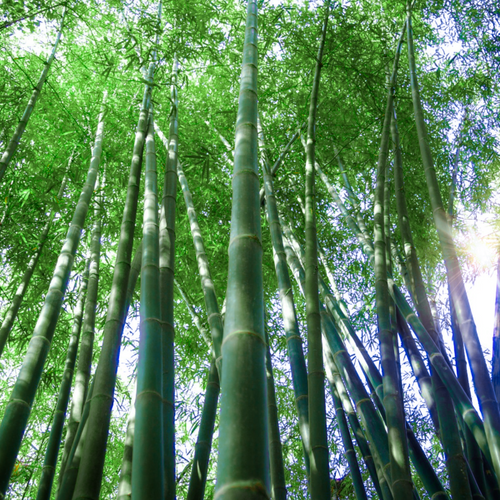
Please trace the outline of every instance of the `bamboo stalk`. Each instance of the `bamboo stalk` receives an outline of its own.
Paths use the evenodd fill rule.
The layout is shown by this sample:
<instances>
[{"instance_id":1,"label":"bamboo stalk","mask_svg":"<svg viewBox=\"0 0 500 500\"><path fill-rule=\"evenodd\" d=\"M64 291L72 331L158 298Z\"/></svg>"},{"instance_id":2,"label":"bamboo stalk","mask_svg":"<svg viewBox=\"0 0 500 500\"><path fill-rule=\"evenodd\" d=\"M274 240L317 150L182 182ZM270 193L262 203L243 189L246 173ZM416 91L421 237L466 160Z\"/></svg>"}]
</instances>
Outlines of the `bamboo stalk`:
<instances>
[{"instance_id":1,"label":"bamboo stalk","mask_svg":"<svg viewBox=\"0 0 500 500\"><path fill-rule=\"evenodd\" d=\"M50 498L59 451L66 412L69 400L74 370L80 337L86 294L89 276L89 269L90 259L87 259L84 272L80 286L77 303L74 312L73 326L68 346L64 370L51 429L40 480L36 500L49 500Z\"/></svg>"},{"instance_id":2,"label":"bamboo stalk","mask_svg":"<svg viewBox=\"0 0 500 500\"><path fill-rule=\"evenodd\" d=\"M341 434L342 440L344 447L344 453L347 460L357 500L366 500L367 498L363 482L349 430L344 410L340 396L336 387L331 366L334 362L331 352L327 351L325 354L325 365L327 378L330 386L332 396L334 403L337 421Z\"/></svg>"},{"instance_id":3,"label":"bamboo stalk","mask_svg":"<svg viewBox=\"0 0 500 500\"><path fill-rule=\"evenodd\" d=\"M163 404L162 393L162 334L160 324L159 244L156 153L154 141L153 116L150 112L148 132L146 139L146 162L141 276L141 307L140 338L137 383L137 392L135 404L134 449L134 459L132 463L132 496L136 499L164 498L164 475L162 432L162 408Z\"/></svg>"},{"instance_id":4,"label":"bamboo stalk","mask_svg":"<svg viewBox=\"0 0 500 500\"><path fill-rule=\"evenodd\" d=\"M32 94L29 101L9 143L0 160L0 182L1 182L9 165L11 160L15 153L30 118L47 77L52 63L55 57L56 51L61 38L64 21L67 10L65 6L54 46L50 55L46 62L37 84L33 90Z\"/></svg>"},{"instance_id":5,"label":"bamboo stalk","mask_svg":"<svg viewBox=\"0 0 500 500\"><path fill-rule=\"evenodd\" d=\"M286 261L286 256L283 244L283 237L281 224L279 218L275 195L271 169L269 167L268 158L265 152L263 133L261 129L259 136L260 146L264 153L263 158L264 186L266 201L266 212L272 240L275 267L282 308L283 323L286 337L288 354L292 375L293 386L299 422L299 430L301 434L307 475L311 474L309 457L310 453L307 371L302 346L302 342L295 307L291 282Z\"/></svg>"},{"instance_id":6,"label":"bamboo stalk","mask_svg":"<svg viewBox=\"0 0 500 500\"><path fill-rule=\"evenodd\" d=\"M222 352L224 366L221 383L221 391L224 396L221 402L216 499L241 499L251 488L253 495L267 498L270 487L269 470L267 409L263 296L262 253L260 218L257 134L257 0L250 0L248 4L235 140L235 155L233 179L233 193L227 293L227 310L225 318Z\"/></svg>"},{"instance_id":7,"label":"bamboo stalk","mask_svg":"<svg viewBox=\"0 0 500 500\"><path fill-rule=\"evenodd\" d=\"M193 239L205 302L206 309L219 372L221 374L221 348L223 333L223 326L215 291L215 286L211 277L208 259L206 254L200 229L191 193L183 169L178 161L177 168L177 172L179 180L184 196L185 203L187 208L191 231Z\"/></svg>"},{"instance_id":8,"label":"bamboo stalk","mask_svg":"<svg viewBox=\"0 0 500 500\"><path fill-rule=\"evenodd\" d=\"M329 363L329 370L330 372L344 410L347 415L351 428L361 452L379 498L385 500L393 497L386 483L386 487L383 493L377 472L376 466L363 430L360 424L337 367L334 363Z\"/></svg>"},{"instance_id":9,"label":"bamboo stalk","mask_svg":"<svg viewBox=\"0 0 500 500\"><path fill-rule=\"evenodd\" d=\"M394 350L394 335L392 329L389 307L390 300L387 283L387 271L386 253L391 253L386 247L386 237L384 229L384 194L386 182L386 170L391 118L397 70L404 34L404 29L397 46L392 73L388 86L387 101L378 160L374 207L374 261L376 302L383 380L384 397L383 402L386 413L386 420L388 428L389 448L391 457L392 489L395 498L409 498L412 494L413 489L408 454L408 450L401 399L399 388L396 362Z\"/></svg>"},{"instance_id":10,"label":"bamboo stalk","mask_svg":"<svg viewBox=\"0 0 500 500\"><path fill-rule=\"evenodd\" d=\"M358 359L372 392L371 396L384 419L385 417L385 409L381 402L383 395L382 378L373 361L364 348L347 318L341 316L341 310L325 287L324 281L320 280L322 298L326 301L328 312L324 311L322 317L323 332L326 336L333 352L341 346L334 348L331 343L338 333L333 320L333 315L346 336L352 338L356 349L362 354ZM409 454L429 494L443 499L447 498L445 491L432 467L407 423L406 424L406 434L410 444ZM303 279L303 272L298 258L290 247L286 245L287 259L298 281ZM299 252L304 252L299 243L295 242ZM390 477L384 467L385 474L390 486ZM358 375L353 368L354 372L350 372L353 379ZM384 492L385 486L381 478L381 487ZM374 455L376 461L383 459ZM362 392L358 392L357 397L361 397ZM289 229L285 233L290 234ZM386 467L390 466L387 461Z\"/></svg>"},{"instance_id":11,"label":"bamboo stalk","mask_svg":"<svg viewBox=\"0 0 500 500\"><path fill-rule=\"evenodd\" d=\"M315 186L315 160L317 103L318 99L322 62L327 30L330 7L330 1L326 0L325 5L325 12L311 95L308 122L306 158L305 201L305 227L306 241L305 264L305 290L308 352L308 393L309 415L310 449L310 472L309 489L312 500L326 499L330 493L329 465L326 418L323 359L321 333L321 322L318 285L318 269Z\"/></svg>"},{"instance_id":12,"label":"bamboo stalk","mask_svg":"<svg viewBox=\"0 0 500 500\"><path fill-rule=\"evenodd\" d=\"M178 152L178 96L177 92L178 64L177 60L174 56L171 78L171 107L169 127L169 143L167 160L164 177L160 219L160 303L161 307L160 314L162 333L163 393L163 425L165 500L174 500L176 488L175 471L175 412L174 405L175 397L174 356L174 284L175 260L175 228Z\"/></svg>"},{"instance_id":13,"label":"bamboo stalk","mask_svg":"<svg viewBox=\"0 0 500 500\"><path fill-rule=\"evenodd\" d=\"M86 180L74 213L71 224L54 270L53 276L26 355L26 360L21 369L3 418L0 428L0 497L5 494L21 443L26 425L55 330L76 252L96 180L102 148L103 132L103 112L100 112L95 144Z\"/></svg>"},{"instance_id":14,"label":"bamboo stalk","mask_svg":"<svg viewBox=\"0 0 500 500\"><path fill-rule=\"evenodd\" d=\"M407 267L410 272L411 286L410 290L415 305L422 322L436 344L440 346L440 339L435 326L432 312L425 287L411 231L404 188L403 171L403 161L398 132L396 110L393 105L392 114L392 124L391 129L395 155L395 173L396 199L400 232L406 255ZM436 429L439 433L445 453L451 491L454 498L467 500L471 498L471 492L467 474L466 464L460 441L459 431L451 399L440 377L433 370L432 377L436 407L440 422ZM443 347L442 352L444 356L446 352ZM405 339L411 338L411 334Z\"/></svg>"},{"instance_id":15,"label":"bamboo stalk","mask_svg":"<svg viewBox=\"0 0 500 500\"><path fill-rule=\"evenodd\" d=\"M500 400L500 251L497 260L497 269L496 292L494 319L493 342L492 355L492 380L497 399Z\"/></svg>"},{"instance_id":16,"label":"bamboo stalk","mask_svg":"<svg viewBox=\"0 0 500 500\"><path fill-rule=\"evenodd\" d=\"M271 496L273 500L286 500L287 496L286 484L279 425L278 408L277 408L275 388L269 340L267 330L265 327L266 341L267 345L266 356L267 392L268 417L269 435L270 462L271 482Z\"/></svg>"},{"instance_id":17,"label":"bamboo stalk","mask_svg":"<svg viewBox=\"0 0 500 500\"><path fill-rule=\"evenodd\" d=\"M102 184L98 177L96 185L96 197L94 205L94 225L91 238L88 290L85 303L81 342L72 401L61 465L59 478L63 477L67 459L80 421L87 394L91 371L91 364L93 347L98 288L101 241L100 240L101 230L101 207L103 200L104 179Z\"/></svg>"},{"instance_id":18,"label":"bamboo stalk","mask_svg":"<svg viewBox=\"0 0 500 500\"><path fill-rule=\"evenodd\" d=\"M127 426L126 430L123 455L119 481L117 500L130 500L132 496L132 474L133 452L133 448L135 429L135 400L136 388L134 388L133 394L127 419Z\"/></svg>"},{"instance_id":19,"label":"bamboo stalk","mask_svg":"<svg viewBox=\"0 0 500 500\"><path fill-rule=\"evenodd\" d=\"M103 335L104 339L95 378L94 394L91 401L87 426L89 430L82 447L81 458L73 499L91 499L98 500L100 490L115 386L119 352L125 318L125 308L127 284L129 280L131 255L137 210L142 155L148 120L148 113L151 97L151 85L155 66L151 64L145 89L135 138L126 198L115 264L106 320Z\"/></svg>"},{"instance_id":20,"label":"bamboo stalk","mask_svg":"<svg viewBox=\"0 0 500 500\"><path fill-rule=\"evenodd\" d=\"M72 500L80 464L84 441L83 437L89 414L93 390L94 381L87 392L85 403L79 424L78 424L71 448L68 452L65 470L60 470L59 483L59 489L57 495L57 500ZM127 317L130 304L131 304L137 280L140 273L142 260L142 241L136 250L131 266L126 291L126 296L124 308L124 317Z\"/></svg>"}]
</instances>

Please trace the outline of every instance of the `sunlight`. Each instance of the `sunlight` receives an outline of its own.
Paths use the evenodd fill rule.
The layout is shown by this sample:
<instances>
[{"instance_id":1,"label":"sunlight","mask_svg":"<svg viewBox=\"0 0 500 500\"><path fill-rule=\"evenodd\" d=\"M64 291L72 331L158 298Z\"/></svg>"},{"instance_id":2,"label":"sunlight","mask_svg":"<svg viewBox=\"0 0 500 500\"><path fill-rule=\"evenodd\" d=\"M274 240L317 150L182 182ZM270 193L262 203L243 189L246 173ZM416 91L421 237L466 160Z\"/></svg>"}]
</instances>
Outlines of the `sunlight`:
<instances>
[{"instance_id":1,"label":"sunlight","mask_svg":"<svg viewBox=\"0 0 500 500\"><path fill-rule=\"evenodd\" d=\"M478 269L490 269L494 267L496 258L497 250L492 244L487 237L481 236L477 233L473 233L466 247L467 253L471 258L473 266Z\"/></svg>"}]
</instances>

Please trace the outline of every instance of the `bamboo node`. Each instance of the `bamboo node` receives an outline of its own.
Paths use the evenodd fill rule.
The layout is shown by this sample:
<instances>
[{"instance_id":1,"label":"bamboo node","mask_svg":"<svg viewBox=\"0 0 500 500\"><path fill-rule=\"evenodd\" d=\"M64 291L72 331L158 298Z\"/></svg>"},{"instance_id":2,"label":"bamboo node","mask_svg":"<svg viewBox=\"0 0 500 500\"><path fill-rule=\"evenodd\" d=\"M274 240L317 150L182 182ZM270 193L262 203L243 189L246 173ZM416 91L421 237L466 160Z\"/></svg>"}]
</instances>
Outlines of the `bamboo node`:
<instances>
[{"instance_id":1,"label":"bamboo node","mask_svg":"<svg viewBox=\"0 0 500 500\"><path fill-rule=\"evenodd\" d=\"M267 490L265 486L262 482L258 481L237 481L230 483L223 486L214 494L214 500L223 495L229 490L233 490L237 489L250 491L258 494L265 499L270 500Z\"/></svg>"},{"instance_id":2,"label":"bamboo node","mask_svg":"<svg viewBox=\"0 0 500 500\"><path fill-rule=\"evenodd\" d=\"M252 337L252 338L256 338L265 346L267 346L266 342L258 332L254 332L245 330L236 330L232 332L231 332L224 336L224 341L223 339L222 345L224 345L229 339L235 335L248 335Z\"/></svg>"}]
</instances>

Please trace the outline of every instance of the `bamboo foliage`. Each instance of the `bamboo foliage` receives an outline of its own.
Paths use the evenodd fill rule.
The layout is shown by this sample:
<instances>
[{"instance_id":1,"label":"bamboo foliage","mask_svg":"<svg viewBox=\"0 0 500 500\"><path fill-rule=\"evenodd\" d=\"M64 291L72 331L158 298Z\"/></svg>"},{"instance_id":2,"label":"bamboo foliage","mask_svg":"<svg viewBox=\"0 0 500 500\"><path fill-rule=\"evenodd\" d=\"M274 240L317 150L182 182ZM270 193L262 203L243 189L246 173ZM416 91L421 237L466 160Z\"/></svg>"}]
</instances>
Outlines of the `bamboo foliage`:
<instances>
[{"instance_id":1,"label":"bamboo foliage","mask_svg":"<svg viewBox=\"0 0 500 500\"><path fill-rule=\"evenodd\" d=\"M20 446L35 395L55 330L79 241L98 173L99 163L102 150L103 130L103 112L100 113L95 143L86 181L84 185L64 244L58 259L45 301L34 331L23 366L20 372L0 427L0 496L5 494Z\"/></svg>"},{"instance_id":2,"label":"bamboo foliage","mask_svg":"<svg viewBox=\"0 0 500 500\"><path fill-rule=\"evenodd\" d=\"M269 470L265 352L263 297L262 254L259 199L257 124L257 1L250 0L248 4L238 111L236 123L232 210L227 293L227 311L225 317L222 353L224 366L221 383L222 398L221 402L216 497L222 499L241 498L250 488L256 496L267 498L270 487Z\"/></svg>"},{"instance_id":3,"label":"bamboo foliage","mask_svg":"<svg viewBox=\"0 0 500 500\"><path fill-rule=\"evenodd\" d=\"M3 178L12 158L14 155L33 111L44 84L46 80L56 53L57 48L61 38L66 12L66 6L63 12L62 17L54 46L50 55L45 64L37 84L33 90L32 94L29 101L9 143L0 160L0 184Z\"/></svg>"}]
</instances>

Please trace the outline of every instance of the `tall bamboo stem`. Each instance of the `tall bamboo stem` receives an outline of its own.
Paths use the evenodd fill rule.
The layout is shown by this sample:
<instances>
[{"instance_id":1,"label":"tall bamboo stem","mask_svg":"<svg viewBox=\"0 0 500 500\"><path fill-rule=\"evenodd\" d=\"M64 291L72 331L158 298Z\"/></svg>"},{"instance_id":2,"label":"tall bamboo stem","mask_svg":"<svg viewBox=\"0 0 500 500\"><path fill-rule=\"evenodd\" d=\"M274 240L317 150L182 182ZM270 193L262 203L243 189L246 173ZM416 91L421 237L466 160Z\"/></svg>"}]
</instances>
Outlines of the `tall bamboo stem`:
<instances>
[{"instance_id":1,"label":"tall bamboo stem","mask_svg":"<svg viewBox=\"0 0 500 500\"><path fill-rule=\"evenodd\" d=\"M100 490L115 387L121 339L125 319L125 308L127 284L129 279L131 255L133 246L133 236L136 220L142 155L148 120L148 113L151 97L151 87L154 69L153 63L150 67L144 94L135 138L125 204L120 233L106 320L103 335L104 339L94 381L94 393L91 401L87 425L89 430L84 443L73 499L91 499L98 500Z\"/></svg>"},{"instance_id":2,"label":"tall bamboo stem","mask_svg":"<svg viewBox=\"0 0 500 500\"><path fill-rule=\"evenodd\" d=\"M74 320L66 357L64 371L56 406L56 411L53 419L43 467L38 490L36 500L50 500L52 487L58 457L65 417L70 395L74 369L78 350L87 288L89 276L89 269L90 259L87 260L80 287L78 299L74 312Z\"/></svg>"},{"instance_id":3,"label":"tall bamboo stem","mask_svg":"<svg viewBox=\"0 0 500 500\"><path fill-rule=\"evenodd\" d=\"M250 0L248 4L235 140L235 155L233 179L233 192L227 294L227 309L224 326L224 337L222 346L223 366L221 391L224 396L221 403L216 499L241 499L251 489L256 497L267 498L270 487L269 472L267 401L265 355L262 256L259 192L257 132L257 74L258 70L257 43L257 0Z\"/></svg>"},{"instance_id":4,"label":"tall bamboo stem","mask_svg":"<svg viewBox=\"0 0 500 500\"><path fill-rule=\"evenodd\" d=\"M410 291L420 318L436 345L440 345L440 338L436 329L413 240L407 208L403 176L403 161L398 132L396 109L393 105L391 131L394 144L395 162L395 175L396 199L400 232L404 247L412 287ZM454 498L466 500L471 498L471 492L467 474L467 468L460 441L459 432L452 401L440 377L432 369L432 381L439 420L439 425L436 429L439 433L445 453L451 491ZM444 356L446 351L442 350ZM411 335L407 339L407 345L409 339Z\"/></svg>"},{"instance_id":5,"label":"tall bamboo stem","mask_svg":"<svg viewBox=\"0 0 500 500\"><path fill-rule=\"evenodd\" d=\"M259 134L260 146L264 153L263 158L264 186L266 201L266 210L273 248L275 267L282 308L283 323L286 337L288 354L292 375L293 386L299 421L299 429L301 434L307 474L310 475L310 463L309 458L310 452L309 429L308 386L306 365L302 347L302 342L296 313L292 287L288 270L283 242L282 227L279 218L272 176L272 171L269 167L268 158L265 152L263 131Z\"/></svg>"},{"instance_id":6,"label":"tall bamboo stem","mask_svg":"<svg viewBox=\"0 0 500 500\"><path fill-rule=\"evenodd\" d=\"M97 180L96 187L96 196L94 206L94 226L92 232L90 250L90 261L88 287L84 311L81 343L75 380L75 384L67 430L59 477L63 477L67 459L72 447L73 442L81 417L86 399L90 377L93 347L99 276L101 241L101 209L103 198L104 176L103 181Z\"/></svg>"},{"instance_id":7,"label":"tall bamboo stem","mask_svg":"<svg viewBox=\"0 0 500 500\"><path fill-rule=\"evenodd\" d=\"M161 204L160 227L160 288L161 306L160 315L162 331L163 381L163 424L165 500L174 500L176 487L175 474L175 417L174 402L175 398L174 357L174 283L175 261L175 228L176 206L178 147L178 95L177 90L178 60L174 57L171 79L171 108L169 126L168 153L163 185L163 194Z\"/></svg>"},{"instance_id":8,"label":"tall bamboo stem","mask_svg":"<svg viewBox=\"0 0 500 500\"><path fill-rule=\"evenodd\" d=\"M141 308L140 337L136 399L135 403L134 458L132 465L132 496L136 499L164 498L164 478L162 420L162 408L163 404L162 393L162 339L160 323L159 240L156 153L154 141L153 116L150 112L148 132L146 139L146 161L143 230L141 281Z\"/></svg>"},{"instance_id":9,"label":"tall bamboo stem","mask_svg":"<svg viewBox=\"0 0 500 500\"><path fill-rule=\"evenodd\" d=\"M329 465L326 420L324 377L321 331L321 321L319 305L316 214L315 172L316 120L322 61L326 37L330 7L330 1L326 0L325 5L325 15L318 52L309 109L306 158L305 203L305 221L306 243L305 268L305 288L308 352L308 393L310 444L310 476L309 487L312 500L326 499L330 493Z\"/></svg>"},{"instance_id":10,"label":"tall bamboo stem","mask_svg":"<svg viewBox=\"0 0 500 500\"><path fill-rule=\"evenodd\" d=\"M338 425L340 429L342 441L344 446L344 451L349 467L350 473L354 487L356 498L358 500L366 500L367 498L363 482L349 430L346 417L338 391L336 387L331 366L334 362L332 354L329 351L325 353L325 362L326 372L330 387L335 409Z\"/></svg>"}]
</instances>

